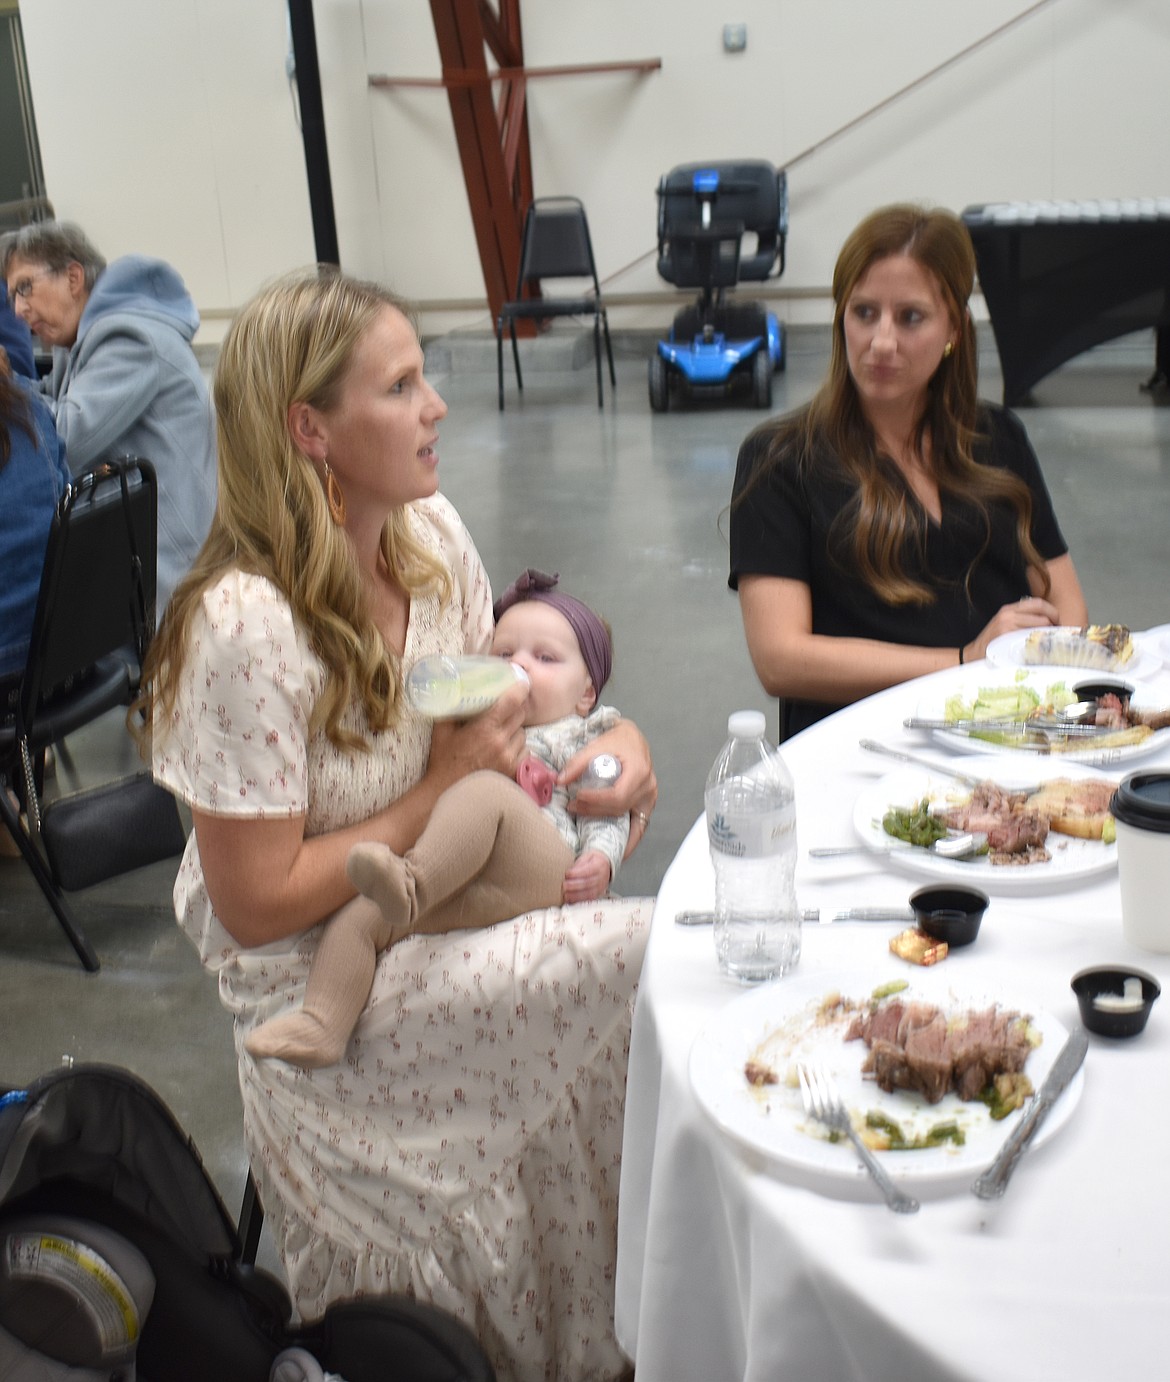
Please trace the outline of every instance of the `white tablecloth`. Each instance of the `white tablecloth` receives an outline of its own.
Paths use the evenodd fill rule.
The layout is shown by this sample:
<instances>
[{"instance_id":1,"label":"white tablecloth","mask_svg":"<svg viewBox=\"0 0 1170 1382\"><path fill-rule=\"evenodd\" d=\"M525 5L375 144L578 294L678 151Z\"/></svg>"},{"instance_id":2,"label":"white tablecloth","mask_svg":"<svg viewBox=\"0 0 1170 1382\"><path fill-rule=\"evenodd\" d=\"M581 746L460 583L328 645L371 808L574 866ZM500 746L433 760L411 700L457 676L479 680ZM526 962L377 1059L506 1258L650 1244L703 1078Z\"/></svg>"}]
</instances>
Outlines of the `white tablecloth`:
<instances>
[{"instance_id":1,"label":"white tablecloth","mask_svg":"<svg viewBox=\"0 0 1170 1382\"><path fill-rule=\"evenodd\" d=\"M677 910L712 906L714 885L702 817L684 842L660 889L636 1011L628 1086L620 1200L617 1311L618 1338L636 1362L638 1382L715 1382L719 1379L1011 1382L1167 1375L1166 1317L1170 1304L1170 957L1137 950L1123 938L1117 872L1049 894L993 895L978 942L944 961L978 992L1006 983L1072 1028L1080 1021L1069 979L1083 966L1121 961L1155 974L1166 991L1138 1039L1114 1042L1091 1036L1081 1102L1063 1129L1024 1156L1003 1200L984 1203L965 1190L926 1192L918 1215L895 1216L863 1182L849 1199L786 1183L783 1170L752 1160L710 1122L692 1094L687 1063L694 1036L744 990L718 975L710 928L674 925ZM810 862L809 846L853 843L852 804L864 786L898 766L857 747L864 735L952 762L949 752L902 728L902 719L940 689L989 680L992 670L980 663L893 688L816 725L783 748L796 783L801 858L796 877L801 904L828 914L842 906L905 902L923 881L874 856ZM799 976L884 965L897 923L806 925ZM1113 775L1170 762L1163 753L1119 766ZM1170 702L1170 671L1145 680Z\"/></svg>"}]
</instances>

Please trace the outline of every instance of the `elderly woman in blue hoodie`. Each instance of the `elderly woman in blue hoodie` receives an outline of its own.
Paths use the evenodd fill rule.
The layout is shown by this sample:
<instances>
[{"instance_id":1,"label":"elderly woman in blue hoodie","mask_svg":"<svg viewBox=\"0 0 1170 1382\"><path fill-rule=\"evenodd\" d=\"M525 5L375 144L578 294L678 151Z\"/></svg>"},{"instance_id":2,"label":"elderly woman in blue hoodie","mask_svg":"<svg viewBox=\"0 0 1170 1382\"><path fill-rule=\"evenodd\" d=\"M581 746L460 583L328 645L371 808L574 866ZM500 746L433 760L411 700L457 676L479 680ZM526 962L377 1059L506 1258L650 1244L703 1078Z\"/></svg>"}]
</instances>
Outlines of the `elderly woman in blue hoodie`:
<instances>
[{"instance_id":1,"label":"elderly woman in blue hoodie","mask_svg":"<svg viewBox=\"0 0 1170 1382\"><path fill-rule=\"evenodd\" d=\"M0 267L13 307L43 344L53 348L53 369L40 385L55 418L72 474L78 475L105 458L134 454L153 463L158 477L157 605L160 611L201 547L214 513L216 486L214 428L209 393L191 345L200 319L179 274L165 262L133 254L108 264L78 227L65 222L40 222L10 233L0 244Z\"/></svg>"}]
</instances>

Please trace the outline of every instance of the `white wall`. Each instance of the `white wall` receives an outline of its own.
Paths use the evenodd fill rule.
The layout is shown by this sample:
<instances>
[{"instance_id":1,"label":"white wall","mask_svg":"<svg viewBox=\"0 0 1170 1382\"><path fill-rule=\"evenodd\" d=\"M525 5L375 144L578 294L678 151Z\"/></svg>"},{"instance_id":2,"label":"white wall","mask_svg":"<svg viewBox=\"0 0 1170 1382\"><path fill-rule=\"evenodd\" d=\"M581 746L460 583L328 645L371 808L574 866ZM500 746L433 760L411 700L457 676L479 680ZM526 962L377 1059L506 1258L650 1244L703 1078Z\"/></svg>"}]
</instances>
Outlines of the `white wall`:
<instances>
[{"instance_id":1,"label":"white wall","mask_svg":"<svg viewBox=\"0 0 1170 1382\"><path fill-rule=\"evenodd\" d=\"M525 54L529 67L660 57L660 72L542 78L528 84L536 193L574 192L585 200L608 293L641 301L610 313L615 325L661 325L679 299L654 271L657 179L676 163L719 158L760 157L790 168L791 227L779 314L791 321L828 320L826 289L839 243L862 214L885 201L915 199L959 209L980 201L1165 195L1165 73L1170 70L1170 4L1157 0L882 0L744 0L716 8L706 1L522 0ZM160 254L182 270L213 333L264 278L314 257L303 152L284 68L288 40L283 0L20 0L49 197L59 214L81 221L109 257L130 250ZM315 12L340 250L345 268L386 280L423 306L426 329L487 325L486 301L445 93L435 90L369 88L369 74L437 77L440 64L426 0L316 0ZM801 157L851 120L1008 22L1027 13L1020 23L847 134ZM724 54L721 27L730 20L747 24L747 51Z\"/></svg>"}]
</instances>

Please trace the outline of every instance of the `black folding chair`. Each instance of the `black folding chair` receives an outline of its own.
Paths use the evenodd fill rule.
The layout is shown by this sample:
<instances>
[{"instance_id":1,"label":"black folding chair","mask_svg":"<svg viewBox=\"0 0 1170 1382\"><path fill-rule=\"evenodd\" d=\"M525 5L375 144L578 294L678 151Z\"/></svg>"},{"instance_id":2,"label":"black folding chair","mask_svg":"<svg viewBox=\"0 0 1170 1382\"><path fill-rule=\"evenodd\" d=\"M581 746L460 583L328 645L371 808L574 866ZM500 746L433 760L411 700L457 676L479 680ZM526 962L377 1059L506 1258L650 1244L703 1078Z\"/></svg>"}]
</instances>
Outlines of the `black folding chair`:
<instances>
[{"instance_id":1,"label":"black folding chair","mask_svg":"<svg viewBox=\"0 0 1170 1382\"><path fill-rule=\"evenodd\" d=\"M130 458L102 464L76 479L63 496L51 524L28 655L13 717L0 726L0 815L86 970L98 971L98 957L67 906L53 866L38 847L46 748L117 706L129 704L138 687L141 658L154 627L157 486L154 468L144 460ZM20 806L12 805L8 789L14 790ZM21 821L21 807L27 813L28 827Z\"/></svg>"},{"instance_id":2,"label":"black folding chair","mask_svg":"<svg viewBox=\"0 0 1170 1382\"><path fill-rule=\"evenodd\" d=\"M617 386L606 311L602 299L585 210L580 200L572 196L536 198L530 205L525 220L518 277L514 300L505 303L496 319L499 409L504 411L503 333L505 322L509 328L518 389L524 389L515 326L516 319L542 320L570 316L592 317L599 408L604 405L600 347L603 334L611 384ZM545 280L588 279L592 286L592 295L560 296L545 292Z\"/></svg>"}]
</instances>

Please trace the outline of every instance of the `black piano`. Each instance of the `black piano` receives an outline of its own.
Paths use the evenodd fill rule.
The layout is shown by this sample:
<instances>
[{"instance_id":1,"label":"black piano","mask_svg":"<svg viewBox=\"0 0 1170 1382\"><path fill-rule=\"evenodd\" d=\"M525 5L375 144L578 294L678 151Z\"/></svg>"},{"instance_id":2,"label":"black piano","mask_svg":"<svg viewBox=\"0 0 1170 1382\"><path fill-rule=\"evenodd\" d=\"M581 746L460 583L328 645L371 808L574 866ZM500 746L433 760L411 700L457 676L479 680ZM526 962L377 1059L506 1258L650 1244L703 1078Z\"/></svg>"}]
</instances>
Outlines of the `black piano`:
<instances>
[{"instance_id":1,"label":"black piano","mask_svg":"<svg viewBox=\"0 0 1170 1382\"><path fill-rule=\"evenodd\" d=\"M994 203L969 207L961 214L974 244L980 285L988 310L1002 367L1005 405L1018 404L1036 383L1064 363L1093 346L1142 329L1156 329L1155 371L1146 387L1168 388L1170 379L1170 197L1127 201Z\"/></svg>"}]
</instances>

